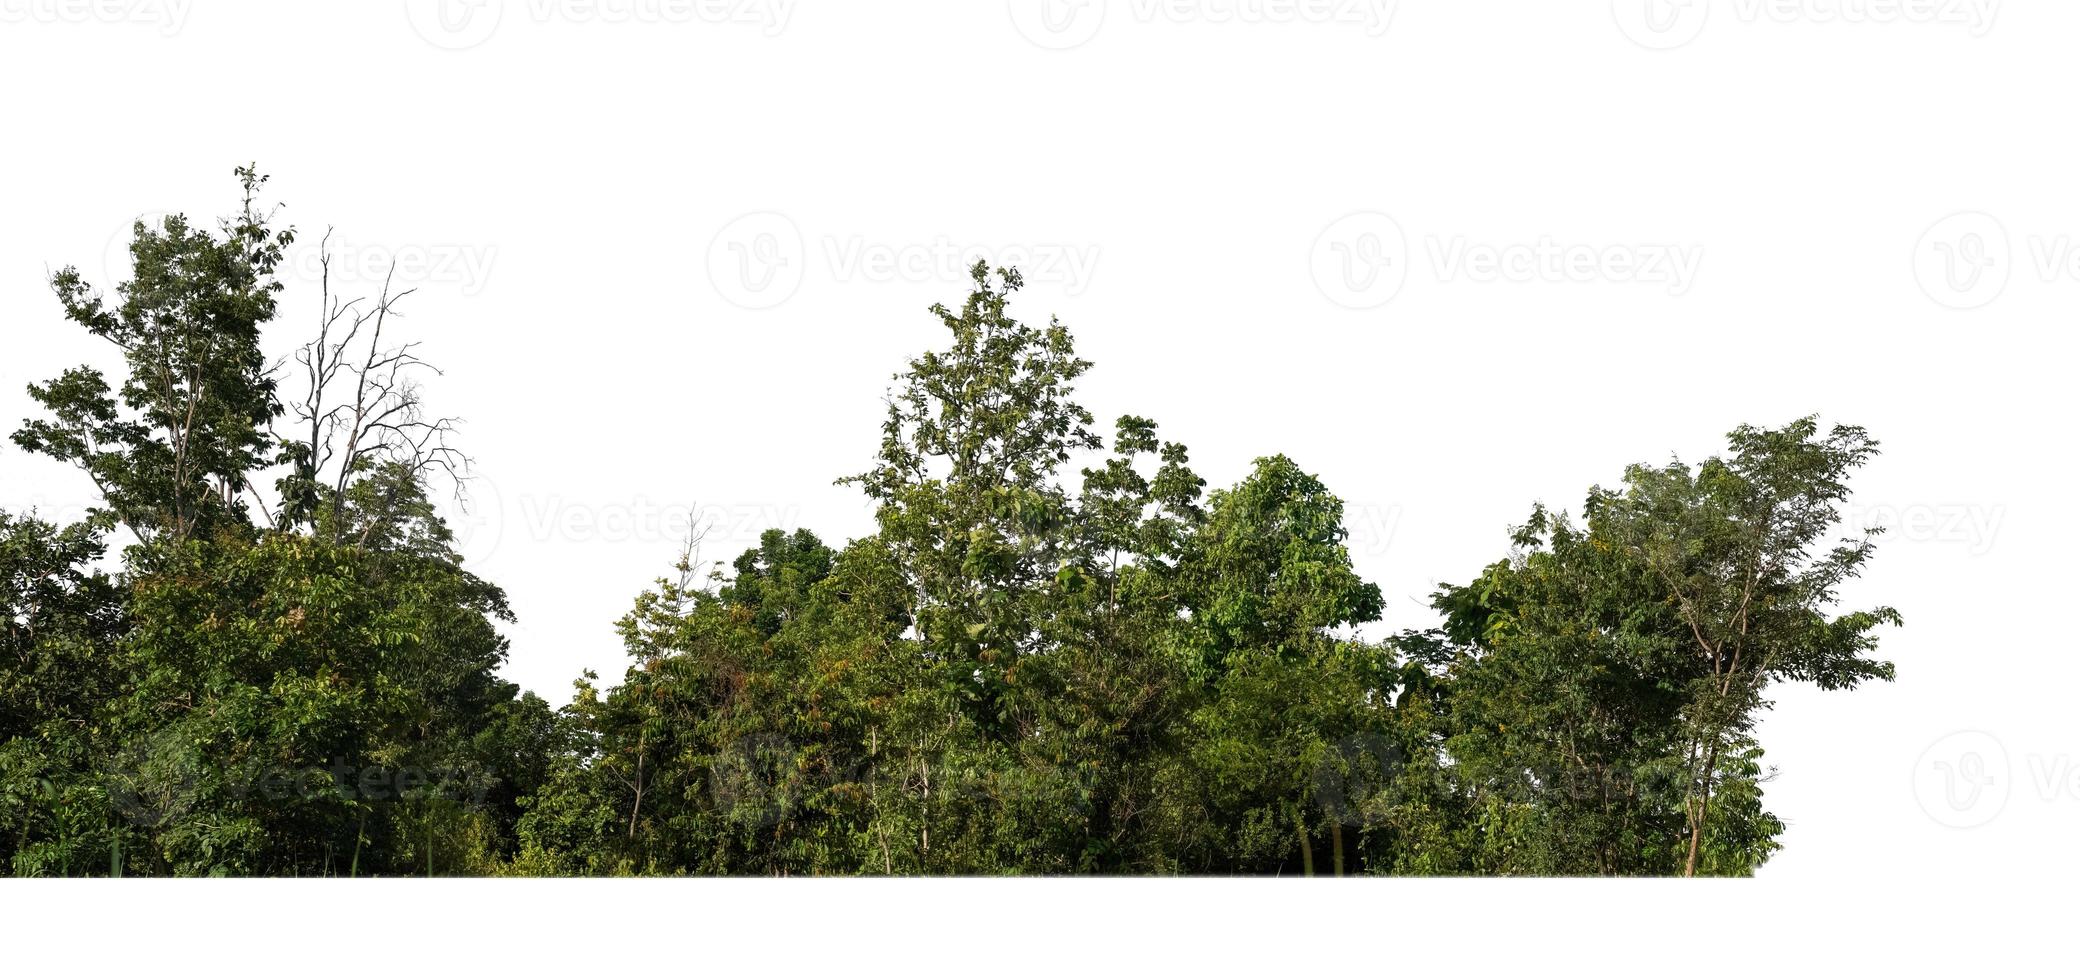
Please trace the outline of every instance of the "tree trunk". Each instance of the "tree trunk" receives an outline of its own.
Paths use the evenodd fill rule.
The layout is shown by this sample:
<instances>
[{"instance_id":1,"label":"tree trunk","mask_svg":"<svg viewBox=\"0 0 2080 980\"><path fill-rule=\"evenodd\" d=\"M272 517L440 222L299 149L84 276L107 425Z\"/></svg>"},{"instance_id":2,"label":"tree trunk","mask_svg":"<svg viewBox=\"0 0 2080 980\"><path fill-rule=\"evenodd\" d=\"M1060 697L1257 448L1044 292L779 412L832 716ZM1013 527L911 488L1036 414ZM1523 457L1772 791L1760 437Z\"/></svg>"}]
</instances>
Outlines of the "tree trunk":
<instances>
[{"instance_id":1,"label":"tree trunk","mask_svg":"<svg viewBox=\"0 0 2080 980\"><path fill-rule=\"evenodd\" d=\"M1701 839L1708 819L1712 785L1712 775L1715 769L1718 748L1716 734L1706 755L1702 781L1702 792L1691 814L1691 834L1683 877L1694 877L1700 853Z\"/></svg>"},{"instance_id":2,"label":"tree trunk","mask_svg":"<svg viewBox=\"0 0 2080 980\"><path fill-rule=\"evenodd\" d=\"M1314 860L1309 837L1302 810L1296 806L1293 811L1293 817L1300 848L1303 875L1307 877L1313 877L1315 873L1314 866Z\"/></svg>"}]
</instances>

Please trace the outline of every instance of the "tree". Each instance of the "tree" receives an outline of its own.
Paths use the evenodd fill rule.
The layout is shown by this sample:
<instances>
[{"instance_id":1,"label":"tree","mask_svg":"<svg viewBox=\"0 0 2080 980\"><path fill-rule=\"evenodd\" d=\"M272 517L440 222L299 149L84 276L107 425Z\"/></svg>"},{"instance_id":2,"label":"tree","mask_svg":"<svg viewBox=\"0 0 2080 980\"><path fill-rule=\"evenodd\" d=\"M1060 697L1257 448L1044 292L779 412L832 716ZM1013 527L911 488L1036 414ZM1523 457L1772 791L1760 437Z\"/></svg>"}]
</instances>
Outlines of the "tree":
<instances>
[{"instance_id":1,"label":"tree","mask_svg":"<svg viewBox=\"0 0 2080 980\"><path fill-rule=\"evenodd\" d=\"M1119 415L1108 450L1075 392L1089 366L1060 322L1032 328L1010 314L1018 272L976 264L961 308L931 307L949 339L895 376L874 465L851 478L875 506L874 532L836 548L806 529L772 529L728 564L701 561L698 536L616 625L627 666L609 684L588 670L560 710L500 679L512 612L502 591L465 568L433 497L467 479L454 418L431 413L419 383L436 372L391 325L408 288L347 300L324 277L317 333L274 368L260 360L260 330L275 314L275 270L293 237L254 203L266 178L241 167L242 207L212 233L177 217L134 229L137 272L110 306L69 267L52 278L65 316L124 352L120 385L83 366L30 390L44 410L14 435L22 447L84 469L103 495L87 521L67 527L0 512L0 857L15 875L796 874L1749 874L1779 847L1755 723L1781 680L1845 689L1893 673L1872 651L1893 609L1836 612L1837 591L1872 558L1869 535L1827 543L1851 474L1877 451L1864 430L1800 420L1782 429L1738 428L1725 456L1628 469L1618 489L1592 488L1579 521L1537 506L1501 560L1431 598L1440 626L1369 641L1384 602L1350 557L1342 499L1290 458L1265 455L1237 483L1214 491L1148 417ZM107 571L104 538L121 526L136 539Z\"/></svg>"},{"instance_id":2,"label":"tree","mask_svg":"<svg viewBox=\"0 0 2080 980\"><path fill-rule=\"evenodd\" d=\"M17 874L82 873L105 866L121 848L105 822L106 798L95 776L99 753L104 750L96 709L119 691L122 678L111 669L112 650L127 623L120 590L111 578L91 567L105 552L98 529L85 523L59 527L33 517L0 513L0 864Z\"/></svg>"},{"instance_id":3,"label":"tree","mask_svg":"<svg viewBox=\"0 0 2080 980\"><path fill-rule=\"evenodd\" d=\"M481 756L480 733L499 724L518 691L493 676L507 649L494 623L505 615L502 595L449 564L337 545L308 537L270 534L257 541L195 541L157 554L154 571L135 580L129 609L138 625L124 638L116 670L131 677L130 690L111 704L113 726L129 735L117 754L124 792L150 806L121 815L147 829L154 844L132 867L176 874L352 875L468 872L497 852L503 832L486 813L487 799L508 760Z\"/></svg>"},{"instance_id":4,"label":"tree","mask_svg":"<svg viewBox=\"0 0 2080 980\"><path fill-rule=\"evenodd\" d=\"M1837 588L1874 554L1868 532L1816 554L1820 542L1838 522L1848 474L1876 451L1864 430L1839 425L1823 437L1810 417L1775 431L1742 426L1730 435L1731 454L1698 465L1632 466L1619 490L1591 489L1584 528L1541 507L1515 535L1516 556L1490 567L1473 585L1439 591L1435 606L1447 616L1441 639L1458 648L1450 667L1451 755L1486 825L1484 868L1552 873L1748 874L1773 851L1780 823L1760 807L1761 751L1751 734L1770 682L1802 679L1835 690L1894 675L1892 665L1864 656L1876 646L1875 628L1901 620L1891 607L1832 614Z\"/></svg>"},{"instance_id":5,"label":"tree","mask_svg":"<svg viewBox=\"0 0 2080 980\"><path fill-rule=\"evenodd\" d=\"M1434 603L1446 617L1442 639L1449 645L1447 751L1478 828L1468 870L1484 873L1577 874L1667 874L1675 869L1673 843L1680 829L1678 781L1670 770L1677 753L1684 668L1674 621L1656 599L1650 578L1624 555L1541 507L1513 536L1514 556L1491 566L1470 586L1443 589Z\"/></svg>"},{"instance_id":6,"label":"tree","mask_svg":"<svg viewBox=\"0 0 2080 980\"><path fill-rule=\"evenodd\" d=\"M26 423L14 438L24 449L78 465L96 482L108 513L142 540L183 538L248 523L240 499L254 489L247 476L262 464L271 446L263 428L277 409L275 386L259 346L259 330L276 313L274 271L295 233L272 230L254 200L268 178L247 166L237 170L243 193L240 213L222 223L219 236L191 226L183 215L168 216L157 230L137 222L131 248L133 278L116 289L122 302L112 307L69 265L52 277L65 317L121 349L131 374L114 393L98 369L81 366L29 392L52 416Z\"/></svg>"},{"instance_id":7,"label":"tree","mask_svg":"<svg viewBox=\"0 0 2080 980\"><path fill-rule=\"evenodd\" d=\"M321 317L316 335L293 353L303 391L287 408L298 431L295 438L277 437L287 472L276 482L281 502L273 524L279 529L305 528L338 540L366 541L392 527L400 507L410 513L431 477L444 476L460 490L470 459L450 443L459 420L427 415L417 374L440 372L415 352L419 342L386 344L385 331L398 303L413 291L392 292L393 266L373 303L335 296L331 284L331 255L321 243Z\"/></svg>"},{"instance_id":8,"label":"tree","mask_svg":"<svg viewBox=\"0 0 2080 980\"><path fill-rule=\"evenodd\" d=\"M276 314L274 273L295 232L277 229L255 202L267 177L240 167L241 208L213 234L178 216L134 229L134 272L112 307L69 266L52 278L65 317L121 349L128 373L118 388L87 366L30 390L46 412L14 435L24 448L83 468L103 494L87 525L61 531L29 521L7 524L8 567L20 569L19 612L8 619L19 666L4 677L8 729L0 731L0 776L10 813L24 813L10 851L20 873L84 873L98 850L114 872L192 874L385 874L477 872L510 855L518 809L561 742L548 706L495 676L508 651L497 625L512 618L502 591L464 570L428 497L428 474L462 459L445 443L451 421L425 419L409 370L421 364L409 345L385 347L382 327L396 298L388 289L367 316L331 299L318 338L302 349L311 387L296 406L308 440L277 440L277 375L261 357L260 331ZM99 533L119 524L136 537L115 577L81 570L100 554ZM280 506L270 512L262 473L283 463ZM333 408L335 380L351 391Z\"/></svg>"},{"instance_id":9,"label":"tree","mask_svg":"<svg viewBox=\"0 0 2080 980\"><path fill-rule=\"evenodd\" d=\"M1877 445L1861 427L1836 426L1821 436L1816 419L1808 416L1776 431L1744 426L1730 434L1730 456L1710 458L1694 469L1677 462L1656 468L1636 465L1627 471L1624 491L1594 491L1587 508L1592 521L1607 529L1608 539L1652 575L1661 596L1688 635L1691 666L1684 720L1689 838L1683 874L1696 874L1724 753L1746 742L1770 682L1807 680L1827 690L1852 688L1866 680L1894 678L1893 665L1863 656L1877 646L1876 627L1901 624L1899 613L1888 605L1830 616L1840 584L1857 575L1874 554L1873 529L1817 552L1840 519L1839 506L1848 497L1847 476L1877 453Z\"/></svg>"},{"instance_id":10,"label":"tree","mask_svg":"<svg viewBox=\"0 0 2080 980\"><path fill-rule=\"evenodd\" d=\"M1193 784L1205 787L1205 807L1224 858L1233 870L1275 870L1292 856L1303 874L1316 873L1315 835L1327 832L1328 864L1337 875L1346 872L1345 824L1317 794L1316 778L1339 766L1348 750L1387 743L1392 677L1383 650L1336 636L1336 629L1377 621L1383 608L1380 590L1355 574L1346 546L1342 502L1290 460L1277 455L1258 460L1253 474L1234 487L1211 495L1208 518L1186 545L1178 572L1188 612L1175 641L1189 674L1207 687L1187 734Z\"/></svg>"},{"instance_id":11,"label":"tree","mask_svg":"<svg viewBox=\"0 0 2080 980\"><path fill-rule=\"evenodd\" d=\"M1024 604L1059 567L1058 534L1069 505L1053 474L1075 451L1099 449L1090 413L1072 401L1074 384L1090 365L1074 355L1071 334L1056 321L1043 331L1018 322L1005 312L1010 295L1023 284L1015 270L999 270L994 280L980 261L970 271L976 287L958 313L939 305L931 308L953 336L949 350L924 354L898 377L902 389L890 399L878 463L871 470L843 481L859 485L878 505L879 534L914 575L918 594L912 616L921 644L957 671L981 660L985 686L995 683L1029 640L1031 610Z\"/></svg>"}]
</instances>

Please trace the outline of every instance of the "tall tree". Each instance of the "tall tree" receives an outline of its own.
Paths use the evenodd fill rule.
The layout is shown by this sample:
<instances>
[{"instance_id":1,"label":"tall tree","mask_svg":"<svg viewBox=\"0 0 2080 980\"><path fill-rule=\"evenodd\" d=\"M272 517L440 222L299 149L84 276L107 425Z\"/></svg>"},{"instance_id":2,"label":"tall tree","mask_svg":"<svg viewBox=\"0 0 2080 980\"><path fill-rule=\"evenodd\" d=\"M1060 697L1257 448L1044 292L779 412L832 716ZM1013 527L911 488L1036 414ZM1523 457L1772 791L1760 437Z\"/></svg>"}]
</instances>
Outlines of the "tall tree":
<instances>
[{"instance_id":1,"label":"tall tree","mask_svg":"<svg viewBox=\"0 0 2080 980\"><path fill-rule=\"evenodd\" d=\"M1207 688L1187 735L1194 782L1205 788L1207 811L1230 870L1346 871L1345 825L1321 805L1315 778L1339 763L1339 749L1384 737L1391 679L1382 650L1337 635L1335 630L1377 621L1383 608L1380 590L1354 572L1346 545L1342 501L1287 457L1261 458L1248 478L1208 499L1208 520L1187 543L1179 574L1189 615L1181 620L1176 642L1188 672Z\"/></svg>"},{"instance_id":2,"label":"tall tree","mask_svg":"<svg viewBox=\"0 0 2080 980\"><path fill-rule=\"evenodd\" d=\"M1647 570L1687 635L1692 669L1684 715L1688 788L1685 808L1690 830L1683 874L1696 874L1724 754L1747 739L1771 682L1810 681L1827 690L1852 688L1869 679L1893 679L1893 665L1865 656L1877 646L1876 627L1901 623L1899 612L1888 606L1831 615L1840 585L1860 572L1874 554L1874 530L1829 543L1848 492L1847 477L1877 453L1877 445L1861 427L1836 425L1823 435L1810 416L1775 430L1744 426L1729 434L1730 452L1691 468L1677 461L1661 467L1632 466L1622 490L1592 492L1586 512L1609 539Z\"/></svg>"},{"instance_id":3,"label":"tall tree","mask_svg":"<svg viewBox=\"0 0 2080 980\"><path fill-rule=\"evenodd\" d=\"M1893 665L1870 657L1878 627L1901 622L1892 607L1835 613L1837 589L1874 555L1869 532L1825 543L1837 524L1849 474L1875 454L1876 446L1862 429L1839 425L1823 435L1809 417L1775 430L1742 426L1730 435L1730 453L1696 465L1632 466L1619 489L1593 488L1585 505L1586 527L1540 508L1514 538L1517 553L1468 586L1441 590L1435 604L1447 617L1443 638L1461 649L1450 672L1451 755L1485 822L1483 868L1551 873L1744 874L1768 857L1781 824L1760 807L1761 751L1751 736L1770 684L1790 679L1837 690L1893 676Z\"/></svg>"},{"instance_id":4,"label":"tall tree","mask_svg":"<svg viewBox=\"0 0 2080 980\"><path fill-rule=\"evenodd\" d=\"M249 523L243 499L255 489L249 476L267 460L272 445L265 428L278 410L274 382L260 348L260 329L276 314L276 294L283 288L273 275L295 233L269 227L271 215L255 201L268 178L245 166L237 170L242 190L241 210L214 234L173 214L156 229L137 222L131 247L133 276L115 289L121 301L111 306L71 265L59 270L52 282L66 317L121 350L130 374L114 392L99 370L82 366L29 391L50 417L25 423L14 438L24 449L78 465L95 481L110 516L145 541L163 537L179 540Z\"/></svg>"},{"instance_id":5,"label":"tall tree","mask_svg":"<svg viewBox=\"0 0 2080 980\"><path fill-rule=\"evenodd\" d=\"M877 465L845 481L859 485L878 505L879 535L914 573L918 595L912 619L925 649L961 667L981 660L985 674L998 677L1028 641L1030 610L1024 607L1036 585L1054 576L1060 555L1056 540L1069 504L1054 475L1075 451L1100 449L1089 412L1073 401L1074 383L1091 365L1075 355L1069 330L1053 320L1045 330L1023 324L1007 314L1008 301L1023 282L1015 270L990 271L979 261L970 270L976 287L958 312L937 304L931 309L951 334L951 346L912 361L889 403Z\"/></svg>"},{"instance_id":6,"label":"tall tree","mask_svg":"<svg viewBox=\"0 0 2080 980\"><path fill-rule=\"evenodd\" d=\"M277 440L276 377L261 355L261 329L274 317L282 251L295 240L257 201L267 177L240 167L241 208L213 233L177 216L133 229L134 270L112 306L69 266L52 278L65 317L121 349L127 373L117 389L90 366L30 389L45 411L14 434L24 448L83 468L103 493L87 527L60 532L35 524L9 524L9 565L40 569L9 632L28 638L4 687L35 699L21 732L0 730L0 784L37 787L65 818L23 821L12 849L24 873L81 873L79 841L112 852L111 870L189 874L396 874L484 870L509 851L519 806L559 741L548 706L495 676L508 651L498 625L512 618L502 591L464 570L428 494L427 472L457 458L445 445L449 422L424 418L408 370L420 363L408 345L386 346L380 327L395 298L386 289L370 319L341 313L327 289L327 325L352 322L303 348L312 388L298 404L309 440ZM104 579L78 570L99 553L99 533L119 523L135 535L120 575ZM264 470L287 462L277 510L259 490ZM71 695L52 682L66 663L79 671ZM343 378L351 391L336 410L327 393ZM56 617L101 601L111 610Z\"/></svg>"}]
</instances>

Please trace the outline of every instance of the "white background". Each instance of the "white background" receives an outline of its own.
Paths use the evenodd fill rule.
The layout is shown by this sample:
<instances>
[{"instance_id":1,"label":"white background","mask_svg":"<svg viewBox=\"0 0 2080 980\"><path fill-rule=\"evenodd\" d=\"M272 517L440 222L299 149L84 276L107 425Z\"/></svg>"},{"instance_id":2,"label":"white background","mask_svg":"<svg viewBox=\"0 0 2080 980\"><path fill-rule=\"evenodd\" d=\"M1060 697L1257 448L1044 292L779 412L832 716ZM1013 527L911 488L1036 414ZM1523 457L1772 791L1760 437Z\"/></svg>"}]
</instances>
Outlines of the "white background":
<instances>
[{"instance_id":1,"label":"white background","mask_svg":"<svg viewBox=\"0 0 2080 980\"><path fill-rule=\"evenodd\" d=\"M410 333L447 372L428 391L435 410L462 415L481 479L462 525L470 565L509 591L518 615L508 675L560 703L581 668L621 675L612 622L672 559L689 522L709 525L705 558L729 559L769 524L809 526L835 544L872 526L863 497L830 481L869 464L889 374L941 339L928 304L960 301L968 255L1023 263L1029 284L1013 309L1034 321L1059 314L1095 366L1081 392L1098 416L1151 415L1215 486L1234 482L1258 454L1289 454L1349 501L1354 553L1390 599L1385 631L1431 623L1424 597L1496 560L1534 500L1568 508L1630 463L1714 453L1731 427L1814 414L1871 428L1885 454L1856 479L1858 518L1890 528L1873 568L1847 598L1900 607L1908 624L1883 640L1900 680L1845 694L1784 689L1761 737L1780 774L1766 792L1789 829L1757 884L1679 893L1656 886L1378 885L1305 895L1186 887L1124 895L1093 886L985 890L1008 917L1104 907L1175 924L1277 903L1286 933L1217 932L1289 947L1263 964L1315 963L1303 908L1355 925L1328 953L1376 964L1425 946L1449 963L1496 955L1486 906L1520 910L1533 961L1578 954L1607 965L1686 970L1700 936L1775 937L1843 964L1986 968L2054 938L2021 895L2074 873L2080 749L2071 718L2069 363L2080 241L2070 102L2080 6L1991 0L1619 0L1612 2L935 2L552 0L268 4L202 0L0 0L0 422L30 414L23 385L107 354L58 315L46 274L74 263L98 284L121 272L130 221L170 210L214 218L235 206L234 164L257 160L301 237L273 349L286 351L317 319L310 255L328 225L344 265L369 272L398 261ZM83 476L0 448L0 506L72 516L90 500ZM744 943L787 922L712 885L645 894L732 919ZM468 893L531 924L543 900L599 906L598 892L548 884ZM369 942L359 898L305 890L345 946ZM860 951L932 966L934 942L989 950L981 935L957 931ZM998 955L1027 970L1026 948L1084 949L1046 918ZM451 896L389 890L381 906L447 915ZM1114 919L1091 937L1158 960L1186 948L1144 948ZM959 892L908 887L905 900L974 915ZM890 895L816 892L834 914ZM288 885L253 883L222 894L257 906ZM1234 969L1232 960L1199 935L1188 954ZM422 919L396 942L441 946Z\"/></svg>"}]
</instances>

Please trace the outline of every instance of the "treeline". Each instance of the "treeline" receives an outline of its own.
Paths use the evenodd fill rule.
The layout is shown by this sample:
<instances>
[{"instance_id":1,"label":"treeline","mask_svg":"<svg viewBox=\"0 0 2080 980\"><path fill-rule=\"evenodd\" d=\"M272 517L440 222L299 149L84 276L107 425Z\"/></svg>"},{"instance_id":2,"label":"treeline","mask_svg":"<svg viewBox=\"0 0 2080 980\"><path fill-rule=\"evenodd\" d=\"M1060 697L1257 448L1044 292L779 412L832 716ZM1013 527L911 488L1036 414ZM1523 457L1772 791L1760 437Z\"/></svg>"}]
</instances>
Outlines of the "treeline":
<instances>
[{"instance_id":1,"label":"treeline","mask_svg":"<svg viewBox=\"0 0 2080 980\"><path fill-rule=\"evenodd\" d=\"M1784 827L1762 804L1766 767L1752 729L1779 680L1844 689L1893 672L1872 650L1895 611L1835 612L1837 588L1872 557L1869 534L1835 538L1847 477L1877 449L1863 430L1802 419L1778 429L1737 428L1725 453L1695 465L1632 466L1614 489L1591 488L1577 518L1536 507L1491 565L1435 594L1438 628L1367 639L1383 599L1351 566L1341 500L1291 459L1268 455L1232 486L1209 490L1184 448L1135 415L1103 428L1074 399L1084 362L1061 324L1033 327L1009 315L1018 272L977 267L964 304L934 308L948 342L897 374L874 466L849 478L876 506L877 532L838 547L805 530L773 530L723 572L684 558L618 624L630 664L617 684L587 674L561 710L499 678L511 614L501 590L466 571L431 500L465 475L451 421L426 409L416 349L384 335L399 294L326 299L319 331L279 366L261 355L260 330L278 314L276 269L295 236L257 203L266 178L241 168L242 207L213 229L175 217L135 229L132 278L107 298L67 267L52 279L65 319L119 349L127 371L116 383L86 366L29 389L42 410L13 436L20 448L79 467L100 492L87 520L66 526L0 514L0 866L15 875L1129 874L1742 875L1769 858Z\"/></svg>"}]
</instances>

